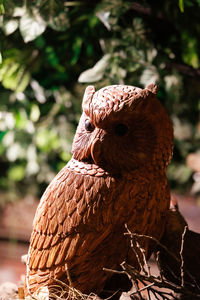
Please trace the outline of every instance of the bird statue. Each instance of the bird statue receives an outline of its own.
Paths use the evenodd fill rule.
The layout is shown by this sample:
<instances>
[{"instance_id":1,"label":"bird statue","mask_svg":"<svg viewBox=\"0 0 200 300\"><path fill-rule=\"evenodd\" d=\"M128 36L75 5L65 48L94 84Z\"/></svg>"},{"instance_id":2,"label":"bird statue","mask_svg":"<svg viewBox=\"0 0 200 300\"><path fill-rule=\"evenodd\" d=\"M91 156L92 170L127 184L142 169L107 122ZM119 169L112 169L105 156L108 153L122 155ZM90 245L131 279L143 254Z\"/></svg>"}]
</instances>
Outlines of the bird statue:
<instances>
[{"instance_id":1,"label":"bird statue","mask_svg":"<svg viewBox=\"0 0 200 300\"><path fill-rule=\"evenodd\" d=\"M154 83L143 89L127 85L113 85L105 87L96 92L94 86L88 86L85 91L82 104L82 113L73 142L72 151L72 158L50 183L43 195L38 206L34 220L27 262L26 287L25 286L26 295L33 294L42 287L49 287L63 283L78 290L85 294L101 292L110 274L103 268L117 269L124 260L135 267L138 261L125 232L125 225L132 232L151 236L159 240L163 234L167 212L170 200L170 194L166 171L172 156L173 146L173 130L171 121L165 109L156 98L157 87ZM153 251L153 245L148 239L144 239L141 245L147 256Z\"/></svg>"}]
</instances>

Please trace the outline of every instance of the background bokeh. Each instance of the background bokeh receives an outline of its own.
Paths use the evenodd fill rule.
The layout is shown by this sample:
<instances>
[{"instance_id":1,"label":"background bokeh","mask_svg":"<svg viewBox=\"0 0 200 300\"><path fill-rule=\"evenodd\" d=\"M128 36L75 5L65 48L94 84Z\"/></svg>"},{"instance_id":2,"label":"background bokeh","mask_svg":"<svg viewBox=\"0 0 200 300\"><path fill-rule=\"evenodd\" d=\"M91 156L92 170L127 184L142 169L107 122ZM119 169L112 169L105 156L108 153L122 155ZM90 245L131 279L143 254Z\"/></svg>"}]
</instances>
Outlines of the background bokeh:
<instances>
[{"instance_id":1,"label":"background bokeh","mask_svg":"<svg viewBox=\"0 0 200 300\"><path fill-rule=\"evenodd\" d=\"M192 201L197 204L200 187L200 107L200 0L169 0L157 1L153 0L129 1L117 0L81 1L45 0L0 0L0 165L0 204L2 230L0 234L5 239L10 233L6 231L12 223L11 235L12 239L27 240L31 229L24 220L25 215L31 225L35 208L30 199L34 198L39 199L45 188L59 170L67 163L71 156L71 146L75 130L80 116L82 96L87 85L94 84L97 89L110 84L127 84L143 87L155 81L159 86L158 97L168 111L173 121L175 137L174 158L168 170L168 176L172 190L185 195L193 193L195 197ZM20 234L27 228L28 232L21 237L12 231L16 228L13 206L9 203L15 204L16 214L22 218L18 222ZM26 199L22 206L17 204L19 199Z\"/></svg>"},{"instance_id":2,"label":"background bokeh","mask_svg":"<svg viewBox=\"0 0 200 300\"><path fill-rule=\"evenodd\" d=\"M159 86L158 98L164 104L172 118L175 130L175 145L173 161L169 168L168 174L172 188L184 191L190 188L193 182L192 171L185 163L189 153L198 151L200 136L199 114L200 108L200 72L199 65L200 45L199 41L200 33L199 15L200 11L200 1L147 1L138 2L117 0L91 1L70 1L46 0L28 1L21 0L13 1L4 0L0 6L2 15L0 21L0 137L0 189L12 193L11 198L29 193L40 196L45 187L70 158L71 143L80 114L82 97L85 87L89 84L94 84L97 89L105 85L123 83L143 87L152 82L157 82Z\"/></svg>"}]
</instances>

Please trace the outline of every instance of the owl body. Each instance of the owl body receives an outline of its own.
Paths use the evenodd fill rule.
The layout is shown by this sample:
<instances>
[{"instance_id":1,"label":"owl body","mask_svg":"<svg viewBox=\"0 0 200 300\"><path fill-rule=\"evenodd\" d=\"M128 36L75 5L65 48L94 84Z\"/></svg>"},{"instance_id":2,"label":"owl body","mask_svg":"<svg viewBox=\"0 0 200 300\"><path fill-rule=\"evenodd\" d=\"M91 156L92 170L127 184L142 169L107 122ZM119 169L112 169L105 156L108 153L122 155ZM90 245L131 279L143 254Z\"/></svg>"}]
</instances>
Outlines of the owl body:
<instances>
[{"instance_id":1,"label":"owl body","mask_svg":"<svg viewBox=\"0 0 200 300\"><path fill-rule=\"evenodd\" d=\"M153 85L144 90L128 86L110 86L96 92L93 87L87 87L83 101L83 111L75 137L72 150L73 156L69 162L58 174L50 184L42 197L35 216L28 257L26 283L26 294L33 293L39 288L46 285L50 287L61 281L85 293L100 293L109 275L103 268L117 269L124 260L130 264L137 266L137 260L134 253L129 245L129 241L125 235L125 225L133 232L150 235L159 240L163 232L166 213L168 209L170 196L166 173L166 169L172 155L173 135L171 122L165 110L155 98L155 86ZM151 245L148 240L144 240L142 245L148 255L151 251Z\"/></svg>"}]
</instances>

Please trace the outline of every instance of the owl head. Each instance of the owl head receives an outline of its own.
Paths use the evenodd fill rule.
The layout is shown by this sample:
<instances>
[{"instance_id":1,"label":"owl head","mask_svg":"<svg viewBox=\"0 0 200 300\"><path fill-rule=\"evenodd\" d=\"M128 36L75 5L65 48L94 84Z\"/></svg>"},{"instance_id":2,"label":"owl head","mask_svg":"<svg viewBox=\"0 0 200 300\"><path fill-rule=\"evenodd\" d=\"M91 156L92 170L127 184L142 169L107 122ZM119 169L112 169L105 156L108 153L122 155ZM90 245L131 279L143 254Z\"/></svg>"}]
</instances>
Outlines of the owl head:
<instances>
[{"instance_id":1,"label":"owl head","mask_svg":"<svg viewBox=\"0 0 200 300\"><path fill-rule=\"evenodd\" d=\"M171 121L165 109L156 98L157 86L153 84L143 89L132 86L124 85L112 85L103 88L96 92L94 86L88 86L85 91L82 104L82 110L83 110L75 136L72 148L73 158L79 161L90 164L95 164L107 171L114 174L122 174L125 172L133 172L138 169L152 171L154 170L166 173L166 169L171 159L173 146L173 130Z\"/></svg>"}]
</instances>

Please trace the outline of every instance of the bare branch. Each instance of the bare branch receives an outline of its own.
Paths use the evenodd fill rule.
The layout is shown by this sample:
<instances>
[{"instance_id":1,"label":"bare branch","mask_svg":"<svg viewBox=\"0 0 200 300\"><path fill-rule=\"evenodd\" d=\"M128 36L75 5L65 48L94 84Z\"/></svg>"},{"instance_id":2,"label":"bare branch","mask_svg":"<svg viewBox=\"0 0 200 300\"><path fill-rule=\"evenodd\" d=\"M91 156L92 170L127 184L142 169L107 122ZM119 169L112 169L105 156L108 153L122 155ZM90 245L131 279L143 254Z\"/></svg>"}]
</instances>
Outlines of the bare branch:
<instances>
[{"instance_id":1,"label":"bare branch","mask_svg":"<svg viewBox=\"0 0 200 300\"><path fill-rule=\"evenodd\" d=\"M186 231L188 227L189 226L185 226L184 229L182 236L181 243L180 255L181 259L181 268L180 266L181 272L181 286L184 287L184 261L183 254L184 240Z\"/></svg>"}]
</instances>

